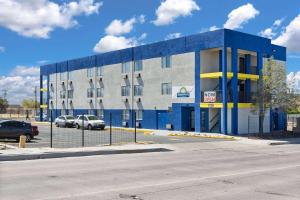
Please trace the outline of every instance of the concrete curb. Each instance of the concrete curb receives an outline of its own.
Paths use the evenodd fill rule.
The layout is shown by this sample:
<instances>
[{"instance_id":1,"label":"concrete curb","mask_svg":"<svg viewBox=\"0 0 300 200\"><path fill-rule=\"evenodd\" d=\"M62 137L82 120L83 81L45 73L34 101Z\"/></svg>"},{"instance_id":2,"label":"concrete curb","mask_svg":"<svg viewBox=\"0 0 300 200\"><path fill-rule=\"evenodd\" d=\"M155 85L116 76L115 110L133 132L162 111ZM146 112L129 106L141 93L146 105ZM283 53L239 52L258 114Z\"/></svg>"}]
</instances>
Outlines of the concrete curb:
<instances>
[{"instance_id":1,"label":"concrete curb","mask_svg":"<svg viewBox=\"0 0 300 200\"><path fill-rule=\"evenodd\" d=\"M168 136L185 137L193 137L204 138L221 139L235 140L239 139L238 137L230 136L219 135L207 134L199 134L183 133L170 133L172 134L168 134Z\"/></svg>"},{"instance_id":2,"label":"concrete curb","mask_svg":"<svg viewBox=\"0 0 300 200\"><path fill-rule=\"evenodd\" d=\"M15 161L26 160L45 159L59 158L68 157L83 157L88 156L103 155L124 154L146 153L159 152L168 152L173 151L173 150L165 148L148 148L146 149L134 149L106 150L87 151L69 152L46 152L34 154L23 154L5 155L1 155L0 160L1 161Z\"/></svg>"}]
</instances>

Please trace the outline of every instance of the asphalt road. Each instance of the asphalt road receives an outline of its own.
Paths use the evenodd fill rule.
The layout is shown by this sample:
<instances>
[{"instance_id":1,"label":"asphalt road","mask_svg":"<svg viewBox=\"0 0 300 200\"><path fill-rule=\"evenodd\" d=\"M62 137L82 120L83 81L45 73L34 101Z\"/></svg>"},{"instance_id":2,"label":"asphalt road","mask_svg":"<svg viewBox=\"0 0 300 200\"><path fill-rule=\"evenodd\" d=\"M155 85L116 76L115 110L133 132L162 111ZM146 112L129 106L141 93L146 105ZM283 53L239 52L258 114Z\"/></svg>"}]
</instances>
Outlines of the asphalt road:
<instances>
[{"instance_id":1,"label":"asphalt road","mask_svg":"<svg viewBox=\"0 0 300 200\"><path fill-rule=\"evenodd\" d=\"M112 155L57 159L8 162L0 163L1 174L0 191L1 199L18 200L22 199L31 200L48 200L52 199L59 200L128 200L132 199L145 200L165 200L169 199L176 200L212 199L217 200L296 200L300 200L300 145L292 145L271 146L263 145L250 145L242 144L237 141L230 141L226 142L186 143L171 144L176 150L171 152L134 154Z\"/></svg>"},{"instance_id":2,"label":"asphalt road","mask_svg":"<svg viewBox=\"0 0 300 200\"><path fill-rule=\"evenodd\" d=\"M82 147L82 131L75 128L58 128L53 125L53 148L61 148ZM224 141L221 139L202 138L182 137L176 137L145 135L141 132L137 132L137 142L145 142L161 144L185 143L196 142L203 142L220 141ZM84 130L84 146L89 146L106 145L110 143L110 134L109 129L107 126L105 130L94 130L90 131L88 130ZM50 125L38 125L39 131L40 131L39 135L34 138L30 143L27 143L27 147L33 148L40 147L50 147ZM112 129L112 144L127 143L133 143L135 140L135 134L131 131L117 130ZM4 142L18 147L18 143L14 140L0 140L0 142Z\"/></svg>"}]
</instances>

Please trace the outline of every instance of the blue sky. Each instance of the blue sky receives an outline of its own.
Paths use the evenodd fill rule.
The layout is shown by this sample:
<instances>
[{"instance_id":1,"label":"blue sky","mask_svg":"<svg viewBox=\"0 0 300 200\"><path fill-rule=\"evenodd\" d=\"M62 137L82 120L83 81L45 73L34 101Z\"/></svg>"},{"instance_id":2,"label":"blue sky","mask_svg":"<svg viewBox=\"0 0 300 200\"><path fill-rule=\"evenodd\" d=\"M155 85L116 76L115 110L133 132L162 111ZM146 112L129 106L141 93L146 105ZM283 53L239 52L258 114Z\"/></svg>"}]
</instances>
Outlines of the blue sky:
<instances>
[{"instance_id":1,"label":"blue sky","mask_svg":"<svg viewBox=\"0 0 300 200\"><path fill-rule=\"evenodd\" d=\"M284 1L274 0L171 0L167 3L163 0L74 0L70 1L56 0L0 0L0 77L7 78L14 75L18 72L23 72L27 75L33 75L35 67L45 63L54 62L90 55L110 49L115 48L110 45L115 41L120 41L128 45L135 45L155 42L165 39L170 33L174 36L193 34L215 28L222 28L228 19L228 15L236 9L234 19L239 21L237 27L230 26L237 30L258 35L267 28L271 28L264 32L275 40L282 35L279 41L288 46L287 71L292 72L300 71L300 31L296 24L300 24L300 17L296 19L300 13L300 0L292 0ZM47 14L35 15L33 11L45 8ZM179 9L170 7L174 6L176 1L185 2ZM116 19L121 21L112 26L110 31L104 30ZM168 14L172 16L167 19L158 19L159 14ZM55 6L61 8L58 12L61 16L55 15ZM7 2L14 2L13 9L9 9ZM99 40L105 38L98 48L95 47ZM288 30L294 34L284 33ZM12 20L20 16L20 20ZM276 20L281 23L274 24ZM244 9L238 9L245 5ZM28 11L29 16L25 15Z\"/></svg>"}]
</instances>

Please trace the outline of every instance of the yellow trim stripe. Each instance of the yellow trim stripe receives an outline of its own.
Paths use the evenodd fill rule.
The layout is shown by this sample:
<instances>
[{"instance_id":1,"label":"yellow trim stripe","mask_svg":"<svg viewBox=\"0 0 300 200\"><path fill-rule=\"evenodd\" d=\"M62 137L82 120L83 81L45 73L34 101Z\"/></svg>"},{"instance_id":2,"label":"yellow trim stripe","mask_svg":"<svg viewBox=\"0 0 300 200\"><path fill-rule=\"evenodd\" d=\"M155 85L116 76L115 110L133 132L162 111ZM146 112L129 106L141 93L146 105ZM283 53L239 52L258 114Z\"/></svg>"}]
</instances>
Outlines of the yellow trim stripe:
<instances>
[{"instance_id":1,"label":"yellow trim stripe","mask_svg":"<svg viewBox=\"0 0 300 200\"><path fill-rule=\"evenodd\" d=\"M45 104L41 105L40 104L40 108L47 108L49 107Z\"/></svg>"},{"instance_id":2,"label":"yellow trim stripe","mask_svg":"<svg viewBox=\"0 0 300 200\"><path fill-rule=\"evenodd\" d=\"M250 74L238 73L238 79L240 80L244 80L249 79L255 81L256 81L260 78L259 77L258 75ZM211 73L204 73L200 74L200 78L219 78L223 76L223 73L221 72L215 72ZM227 78L231 79L232 77L233 79L233 73L231 72L227 72Z\"/></svg>"},{"instance_id":3,"label":"yellow trim stripe","mask_svg":"<svg viewBox=\"0 0 300 200\"><path fill-rule=\"evenodd\" d=\"M203 108L223 108L223 103L200 103L200 107ZM250 108L252 107L252 103L238 103L238 108ZM231 102L229 103L227 103L227 107L229 108L233 108L233 103Z\"/></svg>"},{"instance_id":4,"label":"yellow trim stripe","mask_svg":"<svg viewBox=\"0 0 300 200\"><path fill-rule=\"evenodd\" d=\"M47 88L41 88L40 91L43 92L47 92Z\"/></svg>"}]
</instances>

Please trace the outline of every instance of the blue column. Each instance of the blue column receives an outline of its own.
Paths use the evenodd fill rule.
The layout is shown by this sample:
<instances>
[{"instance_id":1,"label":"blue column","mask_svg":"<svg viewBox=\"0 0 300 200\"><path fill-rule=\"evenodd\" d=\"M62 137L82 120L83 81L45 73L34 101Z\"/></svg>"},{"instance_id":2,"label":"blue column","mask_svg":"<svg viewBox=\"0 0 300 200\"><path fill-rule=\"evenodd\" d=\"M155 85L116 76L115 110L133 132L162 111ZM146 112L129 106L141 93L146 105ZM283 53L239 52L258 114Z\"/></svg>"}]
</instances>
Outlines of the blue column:
<instances>
[{"instance_id":1,"label":"blue column","mask_svg":"<svg viewBox=\"0 0 300 200\"><path fill-rule=\"evenodd\" d=\"M246 96L246 102L250 102L251 100L251 81L248 79L247 78L245 82ZM246 56L245 54L246 67L245 65L246 69L246 74L251 74L251 56L252 55L248 54Z\"/></svg>"},{"instance_id":2,"label":"blue column","mask_svg":"<svg viewBox=\"0 0 300 200\"><path fill-rule=\"evenodd\" d=\"M195 132L201 132L201 110L200 106L201 100L201 90L200 83L201 85L200 74L200 51L196 51L195 54L195 104L194 108L195 112Z\"/></svg>"},{"instance_id":3,"label":"blue column","mask_svg":"<svg viewBox=\"0 0 300 200\"><path fill-rule=\"evenodd\" d=\"M223 116L222 122L223 120L222 127L222 132L223 134L227 134L227 48L225 45L222 50L222 74L223 72L222 81L222 94L223 112Z\"/></svg>"},{"instance_id":4,"label":"blue column","mask_svg":"<svg viewBox=\"0 0 300 200\"><path fill-rule=\"evenodd\" d=\"M43 104L43 93L41 89L43 88L43 77L44 76L40 75L40 106L41 104L42 106ZM40 115L39 118L40 116L40 121L43 121L43 108L41 108L41 106L40 107L39 111L40 109Z\"/></svg>"},{"instance_id":5,"label":"blue column","mask_svg":"<svg viewBox=\"0 0 300 200\"><path fill-rule=\"evenodd\" d=\"M232 93L233 101L233 106L231 116L231 134L236 135L238 134L238 93L238 71L237 58L238 60L237 49L235 48L231 48L232 53L231 56L231 61L233 76L231 84Z\"/></svg>"},{"instance_id":6,"label":"blue column","mask_svg":"<svg viewBox=\"0 0 300 200\"><path fill-rule=\"evenodd\" d=\"M261 52L257 52L257 66L259 78L260 79L259 81L258 90L263 87L263 80L262 75L263 77L263 70L262 72L263 66L263 59L262 54ZM263 99L260 98L259 103L259 113L262 113L264 108L263 107ZM263 126L261 117L259 114L259 127Z\"/></svg>"}]
</instances>

